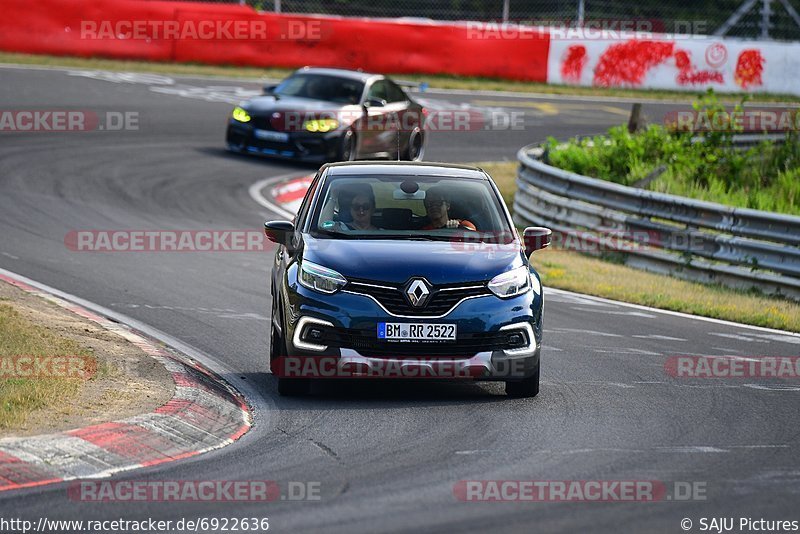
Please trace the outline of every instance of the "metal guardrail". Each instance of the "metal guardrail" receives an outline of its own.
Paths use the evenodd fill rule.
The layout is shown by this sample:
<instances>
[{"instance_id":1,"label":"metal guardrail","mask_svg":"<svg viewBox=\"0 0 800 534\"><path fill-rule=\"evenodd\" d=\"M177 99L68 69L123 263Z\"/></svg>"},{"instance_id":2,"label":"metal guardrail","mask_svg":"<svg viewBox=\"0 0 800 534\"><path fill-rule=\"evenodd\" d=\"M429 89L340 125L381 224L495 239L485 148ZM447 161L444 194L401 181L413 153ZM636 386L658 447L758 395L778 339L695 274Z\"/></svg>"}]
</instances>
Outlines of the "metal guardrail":
<instances>
[{"instance_id":1,"label":"metal guardrail","mask_svg":"<svg viewBox=\"0 0 800 534\"><path fill-rule=\"evenodd\" d=\"M608 251L625 253L625 264L699 281L714 282L741 288L758 288L767 293L779 294L800 300L800 217L729 206L634 188L569 172L541 162L542 149L531 145L518 151L519 168L517 179L518 190L514 200L514 217L520 226L536 225L547 226L562 236L565 248L581 248L588 252Z\"/></svg>"}]
</instances>

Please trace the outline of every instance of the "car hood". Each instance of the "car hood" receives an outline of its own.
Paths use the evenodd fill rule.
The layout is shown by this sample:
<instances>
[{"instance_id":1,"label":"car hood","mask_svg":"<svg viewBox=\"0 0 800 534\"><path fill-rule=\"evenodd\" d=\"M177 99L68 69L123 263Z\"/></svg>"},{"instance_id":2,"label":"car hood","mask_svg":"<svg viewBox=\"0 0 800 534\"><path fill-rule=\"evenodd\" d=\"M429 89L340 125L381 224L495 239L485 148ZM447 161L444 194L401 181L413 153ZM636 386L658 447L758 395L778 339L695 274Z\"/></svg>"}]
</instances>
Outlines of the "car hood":
<instances>
[{"instance_id":1,"label":"car hood","mask_svg":"<svg viewBox=\"0 0 800 534\"><path fill-rule=\"evenodd\" d=\"M413 277L424 277L433 285L481 281L487 281L501 273L523 265L522 255L516 245L503 245L489 244L481 245L452 241L349 240L329 239L318 239L305 234L306 244L303 255L305 259L335 270L346 277L393 283L402 283Z\"/></svg>"},{"instance_id":2,"label":"car hood","mask_svg":"<svg viewBox=\"0 0 800 534\"><path fill-rule=\"evenodd\" d=\"M287 97L261 96L249 100L243 103L243 107L251 114L259 114L286 111L311 111L335 113L348 109L360 109L359 105L344 105L340 103L322 101L303 98Z\"/></svg>"}]
</instances>

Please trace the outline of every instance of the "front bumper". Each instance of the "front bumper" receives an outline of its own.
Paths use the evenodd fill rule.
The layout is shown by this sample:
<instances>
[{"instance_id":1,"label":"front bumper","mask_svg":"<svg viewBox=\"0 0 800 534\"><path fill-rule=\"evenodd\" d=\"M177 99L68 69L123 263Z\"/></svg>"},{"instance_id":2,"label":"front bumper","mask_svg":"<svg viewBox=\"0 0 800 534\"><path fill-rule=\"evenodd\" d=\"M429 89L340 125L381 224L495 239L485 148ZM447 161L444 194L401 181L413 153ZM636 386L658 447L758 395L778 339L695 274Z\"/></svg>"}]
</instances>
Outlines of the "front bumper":
<instances>
[{"instance_id":1,"label":"front bumper","mask_svg":"<svg viewBox=\"0 0 800 534\"><path fill-rule=\"evenodd\" d=\"M492 295L463 301L442 317L399 317L389 314L371 298L343 291L332 295L323 295L292 283L289 316L295 318L285 324L288 354L283 361L272 362L272 372L279 376L299 378L329 377L440 378L465 378L479 380L519 380L533 375L538 370L541 348L542 303L541 296L532 291L505 301ZM457 342L436 344L384 342L377 339L377 324L381 322L455 323L457 327ZM504 345L504 339L513 332L523 333L525 344ZM322 334L309 343L308 328L316 325Z\"/></svg>"},{"instance_id":2,"label":"front bumper","mask_svg":"<svg viewBox=\"0 0 800 534\"><path fill-rule=\"evenodd\" d=\"M236 152L280 158L322 163L337 160L344 130L337 130L323 134L308 132L275 132L287 136L287 141L258 139L254 134L255 130L253 126L230 119L228 125L226 135L226 142L228 149Z\"/></svg>"}]
</instances>

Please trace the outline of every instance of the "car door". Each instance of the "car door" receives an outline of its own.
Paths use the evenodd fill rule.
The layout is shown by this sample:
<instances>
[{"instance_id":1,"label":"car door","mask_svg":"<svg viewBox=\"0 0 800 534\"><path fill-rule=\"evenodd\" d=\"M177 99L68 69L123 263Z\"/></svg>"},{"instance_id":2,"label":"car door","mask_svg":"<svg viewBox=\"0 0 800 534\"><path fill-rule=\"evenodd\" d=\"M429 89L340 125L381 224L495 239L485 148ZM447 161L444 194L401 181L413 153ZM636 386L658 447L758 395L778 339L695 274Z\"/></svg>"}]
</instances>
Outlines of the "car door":
<instances>
[{"instance_id":1,"label":"car door","mask_svg":"<svg viewBox=\"0 0 800 534\"><path fill-rule=\"evenodd\" d=\"M391 80L386 80L387 84L387 109L391 112L396 114L398 119L397 124L399 129L401 150L404 150L414 129L417 128L422 129L420 124L422 119L420 111L414 108L410 99L400 87ZM395 139L395 145L392 149L393 158L397 158L397 139Z\"/></svg>"},{"instance_id":2,"label":"car door","mask_svg":"<svg viewBox=\"0 0 800 534\"><path fill-rule=\"evenodd\" d=\"M391 113L397 113L387 102L387 84L385 79L376 79L366 90L363 104L365 113L361 134L359 157L374 157L387 155L388 148L391 144L389 140L394 140L397 134L397 127Z\"/></svg>"}]
</instances>

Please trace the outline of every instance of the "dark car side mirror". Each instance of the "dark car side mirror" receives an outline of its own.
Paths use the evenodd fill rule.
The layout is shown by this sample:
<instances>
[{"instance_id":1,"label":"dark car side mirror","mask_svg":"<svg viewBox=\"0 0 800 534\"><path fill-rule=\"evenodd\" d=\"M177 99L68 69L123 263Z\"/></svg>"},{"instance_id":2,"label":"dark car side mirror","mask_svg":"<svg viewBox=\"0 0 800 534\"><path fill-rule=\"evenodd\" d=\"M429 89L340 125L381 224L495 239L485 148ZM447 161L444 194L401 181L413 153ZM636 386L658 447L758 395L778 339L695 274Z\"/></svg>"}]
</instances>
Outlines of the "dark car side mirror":
<instances>
[{"instance_id":1,"label":"dark car side mirror","mask_svg":"<svg viewBox=\"0 0 800 534\"><path fill-rule=\"evenodd\" d=\"M288 246L289 242L294 231L294 226L292 222L278 220L280 221L266 221L264 224L264 231L266 236L269 241L282 245Z\"/></svg>"},{"instance_id":2,"label":"dark car side mirror","mask_svg":"<svg viewBox=\"0 0 800 534\"><path fill-rule=\"evenodd\" d=\"M381 99L375 98L370 98L365 102L364 107L383 107L386 105L386 101Z\"/></svg>"},{"instance_id":3,"label":"dark car side mirror","mask_svg":"<svg viewBox=\"0 0 800 534\"><path fill-rule=\"evenodd\" d=\"M528 227L524 229L523 238L526 256L530 256L534 252L548 247L551 243L552 232L549 228L543 227Z\"/></svg>"},{"instance_id":4,"label":"dark car side mirror","mask_svg":"<svg viewBox=\"0 0 800 534\"><path fill-rule=\"evenodd\" d=\"M277 85L267 85L263 87L263 94L266 95L271 95L277 87Z\"/></svg>"}]
</instances>

